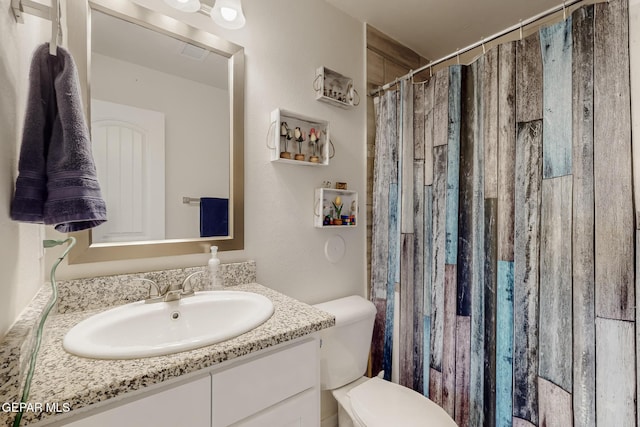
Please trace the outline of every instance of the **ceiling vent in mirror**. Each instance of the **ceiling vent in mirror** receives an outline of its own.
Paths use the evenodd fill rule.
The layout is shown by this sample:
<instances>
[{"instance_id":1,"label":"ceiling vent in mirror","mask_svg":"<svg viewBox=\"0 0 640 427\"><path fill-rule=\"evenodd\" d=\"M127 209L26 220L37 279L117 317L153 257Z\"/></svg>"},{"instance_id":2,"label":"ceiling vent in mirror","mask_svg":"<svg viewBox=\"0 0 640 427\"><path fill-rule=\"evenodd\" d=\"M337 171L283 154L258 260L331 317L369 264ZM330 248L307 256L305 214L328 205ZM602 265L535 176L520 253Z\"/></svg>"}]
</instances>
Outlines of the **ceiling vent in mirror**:
<instances>
[{"instance_id":1,"label":"ceiling vent in mirror","mask_svg":"<svg viewBox=\"0 0 640 427\"><path fill-rule=\"evenodd\" d=\"M193 60L202 61L206 58L210 51L206 49L188 43L184 43L180 49L179 54L183 56Z\"/></svg>"}]
</instances>

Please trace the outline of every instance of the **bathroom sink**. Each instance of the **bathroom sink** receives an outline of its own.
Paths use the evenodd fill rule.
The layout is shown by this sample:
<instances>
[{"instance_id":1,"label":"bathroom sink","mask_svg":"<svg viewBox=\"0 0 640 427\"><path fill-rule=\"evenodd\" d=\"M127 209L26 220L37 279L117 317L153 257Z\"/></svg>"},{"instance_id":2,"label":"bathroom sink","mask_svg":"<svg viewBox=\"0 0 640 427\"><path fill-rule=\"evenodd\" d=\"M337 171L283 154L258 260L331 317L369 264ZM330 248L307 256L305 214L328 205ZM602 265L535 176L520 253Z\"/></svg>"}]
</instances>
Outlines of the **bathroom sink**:
<instances>
[{"instance_id":1,"label":"bathroom sink","mask_svg":"<svg viewBox=\"0 0 640 427\"><path fill-rule=\"evenodd\" d=\"M64 336L63 345L65 350L79 356L100 359L129 359L165 355L206 346L236 337L255 328L270 318L274 310L271 300L259 294L239 291L202 291L175 301L148 303L141 301L120 306L97 314L78 323Z\"/></svg>"}]
</instances>

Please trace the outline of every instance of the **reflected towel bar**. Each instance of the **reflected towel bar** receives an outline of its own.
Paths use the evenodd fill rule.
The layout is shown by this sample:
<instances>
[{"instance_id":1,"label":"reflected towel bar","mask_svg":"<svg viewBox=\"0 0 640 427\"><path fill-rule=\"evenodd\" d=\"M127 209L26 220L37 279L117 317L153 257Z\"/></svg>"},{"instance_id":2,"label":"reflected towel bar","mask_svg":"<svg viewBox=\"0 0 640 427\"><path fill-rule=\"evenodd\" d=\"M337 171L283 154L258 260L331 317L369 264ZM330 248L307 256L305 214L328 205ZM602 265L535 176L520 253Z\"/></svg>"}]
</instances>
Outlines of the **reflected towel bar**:
<instances>
[{"instance_id":1,"label":"reflected towel bar","mask_svg":"<svg viewBox=\"0 0 640 427\"><path fill-rule=\"evenodd\" d=\"M183 204L199 204L200 202L200 198L185 197L184 196L182 200Z\"/></svg>"}]
</instances>

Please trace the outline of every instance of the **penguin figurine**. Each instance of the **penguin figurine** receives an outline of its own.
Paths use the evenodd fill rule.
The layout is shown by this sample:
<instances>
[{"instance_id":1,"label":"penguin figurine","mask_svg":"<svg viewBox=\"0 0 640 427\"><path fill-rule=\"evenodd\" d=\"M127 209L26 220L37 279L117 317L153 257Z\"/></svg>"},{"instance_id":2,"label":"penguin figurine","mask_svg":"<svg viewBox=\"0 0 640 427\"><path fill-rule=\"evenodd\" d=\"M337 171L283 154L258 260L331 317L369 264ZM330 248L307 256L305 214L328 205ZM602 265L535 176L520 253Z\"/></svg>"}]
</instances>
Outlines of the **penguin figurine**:
<instances>
[{"instance_id":1,"label":"penguin figurine","mask_svg":"<svg viewBox=\"0 0 640 427\"><path fill-rule=\"evenodd\" d=\"M287 136L288 132L289 132L289 128L286 121L281 123L280 135L283 136Z\"/></svg>"},{"instance_id":2,"label":"penguin figurine","mask_svg":"<svg viewBox=\"0 0 640 427\"><path fill-rule=\"evenodd\" d=\"M298 143L298 153L294 155L294 159L297 160L305 160L305 156L302 152L302 143L305 139L305 136L300 127L296 127L294 133L294 137L295 139Z\"/></svg>"}]
</instances>

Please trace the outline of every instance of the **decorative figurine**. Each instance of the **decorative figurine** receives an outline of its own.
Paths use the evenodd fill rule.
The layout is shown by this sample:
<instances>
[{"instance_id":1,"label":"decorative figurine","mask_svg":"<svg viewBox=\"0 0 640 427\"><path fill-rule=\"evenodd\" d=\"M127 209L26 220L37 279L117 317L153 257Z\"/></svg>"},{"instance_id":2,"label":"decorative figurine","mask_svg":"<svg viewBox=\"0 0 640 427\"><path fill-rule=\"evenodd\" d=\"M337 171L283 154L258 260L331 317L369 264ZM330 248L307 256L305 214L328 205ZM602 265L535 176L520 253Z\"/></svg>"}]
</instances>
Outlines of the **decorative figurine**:
<instances>
[{"instance_id":1,"label":"decorative figurine","mask_svg":"<svg viewBox=\"0 0 640 427\"><path fill-rule=\"evenodd\" d=\"M280 154L280 158L287 159L291 159L291 152L288 151L288 141L292 139L291 129L288 126L286 122L282 122L281 125L280 131L280 135L284 142L285 151L281 152Z\"/></svg>"},{"instance_id":2,"label":"decorative figurine","mask_svg":"<svg viewBox=\"0 0 640 427\"><path fill-rule=\"evenodd\" d=\"M342 212L343 205L340 196L337 196L332 204L334 208L334 216L333 225L342 225L341 210Z\"/></svg>"},{"instance_id":3,"label":"decorative figurine","mask_svg":"<svg viewBox=\"0 0 640 427\"><path fill-rule=\"evenodd\" d=\"M305 156L302 152L302 143L305 139L305 136L300 127L296 127L294 133L294 137L295 139L298 143L299 150L297 154L295 154L294 159L296 160L300 160L304 161L305 160Z\"/></svg>"},{"instance_id":4,"label":"decorative figurine","mask_svg":"<svg viewBox=\"0 0 640 427\"><path fill-rule=\"evenodd\" d=\"M347 183L343 182L337 182L336 181L335 186L336 189L347 190Z\"/></svg>"},{"instance_id":5,"label":"decorative figurine","mask_svg":"<svg viewBox=\"0 0 640 427\"><path fill-rule=\"evenodd\" d=\"M314 163L318 163L320 159L317 155L317 147L318 141L320 138L320 131L316 131L314 127L310 129L309 140L312 147L312 154L309 159L310 162Z\"/></svg>"}]
</instances>

